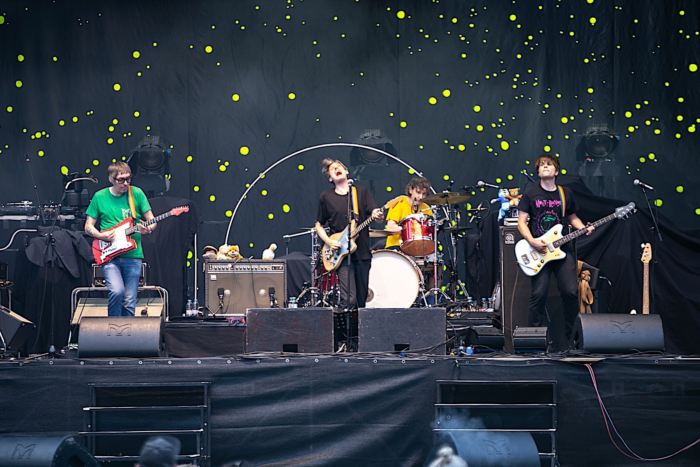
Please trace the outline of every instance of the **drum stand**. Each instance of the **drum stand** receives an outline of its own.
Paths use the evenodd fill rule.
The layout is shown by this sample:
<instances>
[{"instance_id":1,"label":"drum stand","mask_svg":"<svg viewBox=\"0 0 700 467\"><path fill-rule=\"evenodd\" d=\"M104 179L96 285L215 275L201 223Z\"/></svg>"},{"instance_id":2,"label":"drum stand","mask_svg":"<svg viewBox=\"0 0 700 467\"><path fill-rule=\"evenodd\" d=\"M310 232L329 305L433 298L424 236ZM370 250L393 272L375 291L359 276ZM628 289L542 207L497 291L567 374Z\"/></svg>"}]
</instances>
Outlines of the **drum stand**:
<instances>
[{"instance_id":1,"label":"drum stand","mask_svg":"<svg viewBox=\"0 0 700 467\"><path fill-rule=\"evenodd\" d=\"M423 302L426 307L437 307L439 304L439 297L449 301L450 297L444 293L438 285L438 277L437 273L438 267L438 262L437 258L438 246L437 235L440 225L447 219L440 221L434 220L433 245L435 258L433 262L433 287L426 291L425 290L425 284L422 284L422 288L421 293ZM430 295L433 295L433 303L429 304L426 297Z\"/></svg>"}]
</instances>

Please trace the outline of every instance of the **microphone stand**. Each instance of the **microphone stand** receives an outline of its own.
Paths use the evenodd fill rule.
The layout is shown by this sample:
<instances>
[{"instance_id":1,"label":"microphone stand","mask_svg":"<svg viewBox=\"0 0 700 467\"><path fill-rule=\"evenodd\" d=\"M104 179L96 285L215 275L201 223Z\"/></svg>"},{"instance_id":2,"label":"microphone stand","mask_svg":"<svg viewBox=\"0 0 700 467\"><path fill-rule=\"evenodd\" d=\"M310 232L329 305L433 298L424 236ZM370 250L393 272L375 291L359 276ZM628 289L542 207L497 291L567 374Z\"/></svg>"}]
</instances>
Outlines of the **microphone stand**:
<instances>
[{"instance_id":1,"label":"microphone stand","mask_svg":"<svg viewBox=\"0 0 700 467\"><path fill-rule=\"evenodd\" d=\"M659 227L657 220L657 217L655 213L655 209L652 209L646 189L642 185L638 185L642 191L652 219L653 224L659 239L659 241L663 242L663 240Z\"/></svg>"}]
</instances>

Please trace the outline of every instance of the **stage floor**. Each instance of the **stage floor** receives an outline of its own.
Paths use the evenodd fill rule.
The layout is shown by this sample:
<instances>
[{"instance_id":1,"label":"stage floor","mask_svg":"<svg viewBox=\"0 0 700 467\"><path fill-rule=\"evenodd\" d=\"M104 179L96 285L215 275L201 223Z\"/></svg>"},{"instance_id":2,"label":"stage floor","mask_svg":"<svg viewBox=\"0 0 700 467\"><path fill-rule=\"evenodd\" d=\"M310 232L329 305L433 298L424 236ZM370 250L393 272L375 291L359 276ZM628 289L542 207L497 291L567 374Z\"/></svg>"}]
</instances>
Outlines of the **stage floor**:
<instances>
[{"instance_id":1,"label":"stage floor","mask_svg":"<svg viewBox=\"0 0 700 467\"><path fill-rule=\"evenodd\" d=\"M461 358L410 354L403 357L389 354L276 354L264 353L208 358L96 359L40 357L0 361L1 401L0 433L82 433L92 450L105 458L134 455L141 440L151 431L170 431L183 438L183 453L198 464L217 466L240 459L254 465L421 465L432 458L433 440L439 434L457 442L465 437L480 439L485 455L495 446L482 436L529 432L540 455L540 465L552 465L555 454L560 465L632 465L638 462L618 452L609 439L591 374L595 377L600 396L617 430L631 449L645 459L666 456L695 441L700 431L700 360L663 355L568 358L502 355ZM655 465L700 465L700 447L696 446L678 456Z\"/></svg>"}]
</instances>

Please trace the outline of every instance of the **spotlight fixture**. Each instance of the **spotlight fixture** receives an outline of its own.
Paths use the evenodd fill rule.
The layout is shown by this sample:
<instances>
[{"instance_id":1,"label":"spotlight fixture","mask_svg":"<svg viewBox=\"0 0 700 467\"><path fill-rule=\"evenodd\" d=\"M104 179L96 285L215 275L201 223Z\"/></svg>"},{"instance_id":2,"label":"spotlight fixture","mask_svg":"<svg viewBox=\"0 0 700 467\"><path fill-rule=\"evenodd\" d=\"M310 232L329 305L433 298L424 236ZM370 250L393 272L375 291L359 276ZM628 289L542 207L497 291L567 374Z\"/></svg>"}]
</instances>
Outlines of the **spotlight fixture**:
<instances>
[{"instance_id":1,"label":"spotlight fixture","mask_svg":"<svg viewBox=\"0 0 700 467\"><path fill-rule=\"evenodd\" d=\"M160 195L166 193L169 189L170 182L169 178L170 172L169 163L171 155L170 149L165 147L159 136L146 135L132 152L127 160L132 172L133 183L144 191L149 196Z\"/></svg>"},{"instance_id":2,"label":"spotlight fixture","mask_svg":"<svg viewBox=\"0 0 700 467\"><path fill-rule=\"evenodd\" d=\"M619 137L605 125L591 126L584 135L582 140L583 160L609 160L613 158L615 150L619 141Z\"/></svg>"}]
</instances>

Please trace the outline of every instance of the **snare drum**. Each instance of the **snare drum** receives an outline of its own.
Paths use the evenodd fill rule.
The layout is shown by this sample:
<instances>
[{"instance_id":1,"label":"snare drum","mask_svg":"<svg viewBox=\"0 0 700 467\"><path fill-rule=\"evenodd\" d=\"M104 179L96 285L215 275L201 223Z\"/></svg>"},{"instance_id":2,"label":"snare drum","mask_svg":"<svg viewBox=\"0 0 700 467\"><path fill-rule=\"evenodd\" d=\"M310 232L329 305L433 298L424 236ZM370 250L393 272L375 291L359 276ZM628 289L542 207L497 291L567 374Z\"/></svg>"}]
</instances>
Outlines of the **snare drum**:
<instances>
[{"instance_id":1,"label":"snare drum","mask_svg":"<svg viewBox=\"0 0 700 467\"><path fill-rule=\"evenodd\" d=\"M373 252L369 277L369 289L366 308L409 308L414 302L418 295L423 278L422 273L411 258L397 251L391 250L378 250Z\"/></svg>"},{"instance_id":2,"label":"snare drum","mask_svg":"<svg viewBox=\"0 0 700 467\"><path fill-rule=\"evenodd\" d=\"M403 219L400 224L402 229L401 234L402 243L401 244L401 251L412 256L426 256L434 253L434 243L433 239L434 231L434 226L431 218L422 214L412 214Z\"/></svg>"}]
</instances>

